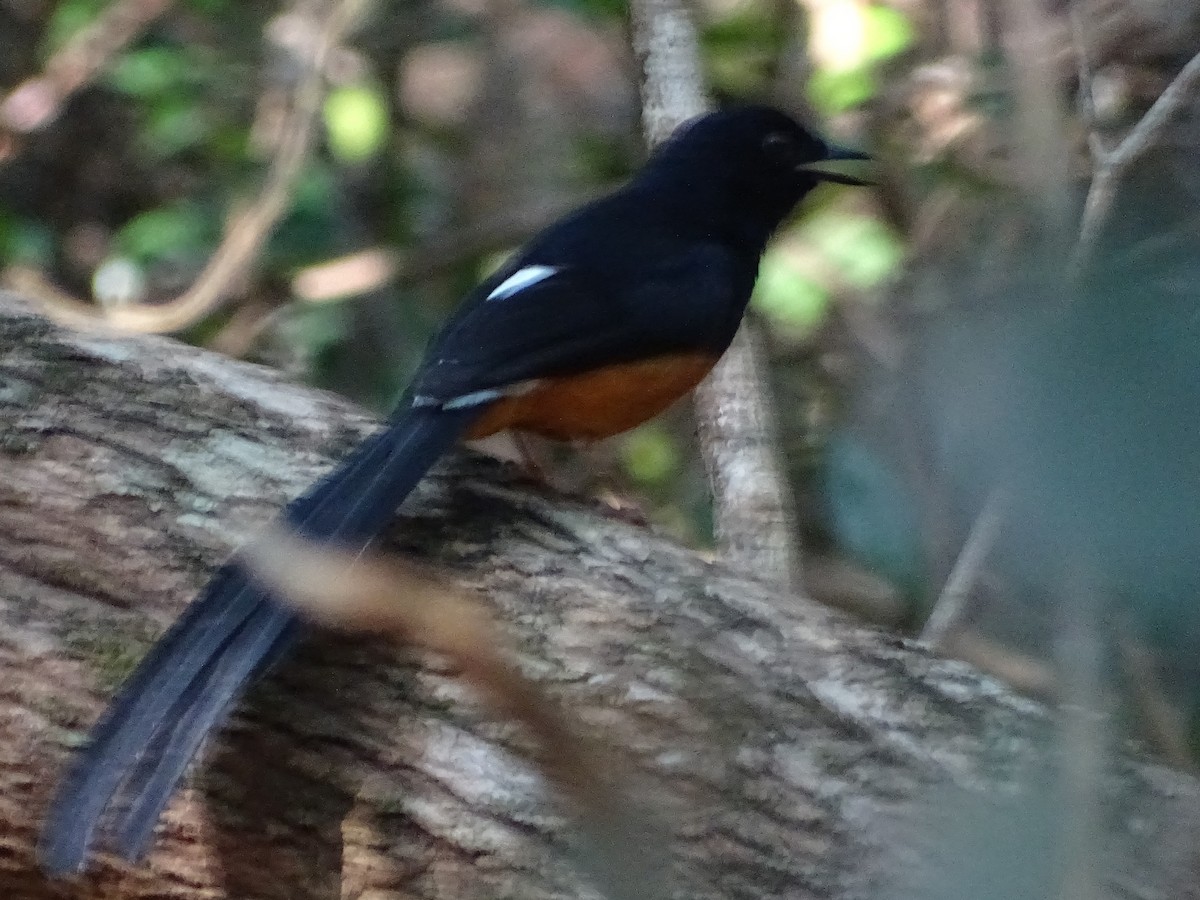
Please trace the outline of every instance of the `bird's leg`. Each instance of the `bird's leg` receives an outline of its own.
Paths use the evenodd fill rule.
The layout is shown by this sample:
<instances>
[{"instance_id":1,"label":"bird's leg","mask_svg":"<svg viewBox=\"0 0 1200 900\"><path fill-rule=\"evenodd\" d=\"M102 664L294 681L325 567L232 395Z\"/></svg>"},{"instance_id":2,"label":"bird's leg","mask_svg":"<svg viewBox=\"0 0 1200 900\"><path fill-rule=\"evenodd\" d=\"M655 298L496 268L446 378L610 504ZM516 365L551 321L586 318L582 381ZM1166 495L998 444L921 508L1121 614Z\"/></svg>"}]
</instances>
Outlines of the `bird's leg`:
<instances>
[{"instance_id":1,"label":"bird's leg","mask_svg":"<svg viewBox=\"0 0 1200 900\"><path fill-rule=\"evenodd\" d=\"M571 447L582 463L583 479L582 493L593 499L608 515L636 525L643 526L649 524L649 519L639 500L623 488L615 469L618 464L610 442L580 441L571 441Z\"/></svg>"}]
</instances>

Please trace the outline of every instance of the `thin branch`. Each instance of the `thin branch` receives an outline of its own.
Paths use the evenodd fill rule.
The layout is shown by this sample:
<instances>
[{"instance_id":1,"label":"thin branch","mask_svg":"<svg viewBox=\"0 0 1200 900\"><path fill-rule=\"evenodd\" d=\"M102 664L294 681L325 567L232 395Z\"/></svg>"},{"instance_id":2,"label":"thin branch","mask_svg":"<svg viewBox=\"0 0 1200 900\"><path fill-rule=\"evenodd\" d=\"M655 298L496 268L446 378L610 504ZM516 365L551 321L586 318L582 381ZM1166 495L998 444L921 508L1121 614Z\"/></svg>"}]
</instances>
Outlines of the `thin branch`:
<instances>
[{"instance_id":1,"label":"thin branch","mask_svg":"<svg viewBox=\"0 0 1200 900\"><path fill-rule=\"evenodd\" d=\"M323 95L323 77L326 61L348 30L357 22L367 0L337 0L311 45L311 57L303 61L305 70L297 85L289 119L283 126L279 146L257 198L244 210L231 216L223 240L189 289L171 301L158 305L128 305L102 311L82 302L61 303L53 292L39 292L49 315L59 321L76 327L105 324L129 331L148 333L167 333L182 330L216 311L228 298L258 256L274 225L286 210L295 180L308 156Z\"/></svg>"},{"instance_id":2,"label":"thin branch","mask_svg":"<svg viewBox=\"0 0 1200 900\"><path fill-rule=\"evenodd\" d=\"M1153 746L1177 769L1186 770L1194 767L1195 762L1189 746L1187 725L1180 711L1168 696L1153 653L1137 635L1136 630L1127 619L1119 618L1114 625L1114 637L1120 663L1128 681L1137 715L1144 721L1144 727Z\"/></svg>"},{"instance_id":3,"label":"thin branch","mask_svg":"<svg viewBox=\"0 0 1200 900\"><path fill-rule=\"evenodd\" d=\"M115 56L136 39L150 23L161 16L171 5L170 0L118 0L100 13L93 23L76 34L50 58L40 74L22 83L0 101L0 128L19 134L29 134L49 124L57 118L66 100L105 70ZM8 161L15 153L0 153L0 163Z\"/></svg>"},{"instance_id":4,"label":"thin branch","mask_svg":"<svg viewBox=\"0 0 1200 900\"><path fill-rule=\"evenodd\" d=\"M958 629L965 614L968 601L981 573L986 557L995 543L1003 519L1005 503L1002 492L995 488L988 496L973 524L941 593L920 634L920 640L933 649L944 648L948 636Z\"/></svg>"},{"instance_id":5,"label":"thin branch","mask_svg":"<svg viewBox=\"0 0 1200 900\"><path fill-rule=\"evenodd\" d=\"M778 456L775 420L766 391L757 339L750 324L744 322L738 337L711 374L695 391L701 447L713 492L715 532L724 558L770 581L798 588L800 566L791 496ZM643 126L648 144L655 145L685 121L710 108L703 88L704 82L696 30L686 5L678 0L636 0L631 5L633 43L641 68Z\"/></svg>"},{"instance_id":6,"label":"thin branch","mask_svg":"<svg viewBox=\"0 0 1200 900\"><path fill-rule=\"evenodd\" d=\"M1134 163L1159 142L1163 132L1175 114L1182 108L1200 77L1200 52L1193 56L1130 131L1114 148L1106 148L1095 127L1095 113L1092 92L1093 73L1088 58L1086 33L1083 15L1076 4L1071 4L1070 15L1075 41L1080 84L1080 94L1088 127L1088 142L1093 161L1094 174L1086 199L1071 263L1072 271L1079 273L1087 262L1101 230L1108 217L1120 183Z\"/></svg>"}]
</instances>

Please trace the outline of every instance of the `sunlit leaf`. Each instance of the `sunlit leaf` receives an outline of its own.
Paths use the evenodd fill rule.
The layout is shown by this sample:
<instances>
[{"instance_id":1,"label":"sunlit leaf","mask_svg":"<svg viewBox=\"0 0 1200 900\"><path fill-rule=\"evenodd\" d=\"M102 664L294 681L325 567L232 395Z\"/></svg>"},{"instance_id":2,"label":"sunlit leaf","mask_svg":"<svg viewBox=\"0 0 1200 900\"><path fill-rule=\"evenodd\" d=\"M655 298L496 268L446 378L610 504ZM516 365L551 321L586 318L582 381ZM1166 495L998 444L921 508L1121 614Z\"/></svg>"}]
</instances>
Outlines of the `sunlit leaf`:
<instances>
[{"instance_id":1,"label":"sunlit leaf","mask_svg":"<svg viewBox=\"0 0 1200 900\"><path fill-rule=\"evenodd\" d=\"M389 124L387 103L379 90L373 86L359 84L336 89L327 97L324 107L324 119L330 150L337 159L349 163L359 163L377 154L383 147L388 135Z\"/></svg>"},{"instance_id":2,"label":"sunlit leaf","mask_svg":"<svg viewBox=\"0 0 1200 900\"><path fill-rule=\"evenodd\" d=\"M831 209L810 218L804 225L803 233L806 241L816 247L830 262L844 280L852 286L862 289L876 285L893 274L903 258L903 248L897 237L879 220L871 217Z\"/></svg>"},{"instance_id":3,"label":"sunlit leaf","mask_svg":"<svg viewBox=\"0 0 1200 900\"><path fill-rule=\"evenodd\" d=\"M871 98L877 92L877 83L870 69L865 65L847 70L816 70L808 82L808 94L814 105L826 115L833 115L862 104Z\"/></svg>"},{"instance_id":4,"label":"sunlit leaf","mask_svg":"<svg viewBox=\"0 0 1200 900\"><path fill-rule=\"evenodd\" d=\"M859 105L872 97L879 88L874 74L874 65L904 50L914 41L914 29L907 17L891 7L880 5L864 5L849 0L824 7L810 38L816 68L808 87L811 101L825 114L834 114Z\"/></svg>"},{"instance_id":5,"label":"sunlit leaf","mask_svg":"<svg viewBox=\"0 0 1200 900\"><path fill-rule=\"evenodd\" d=\"M903 51L913 43L915 34L912 24L902 12L890 6L873 5L864 9L864 61L885 59Z\"/></svg>"},{"instance_id":6,"label":"sunlit leaf","mask_svg":"<svg viewBox=\"0 0 1200 900\"><path fill-rule=\"evenodd\" d=\"M754 307L775 321L792 329L807 333L818 326L827 314L830 298L827 289L799 270L779 251L769 251L763 259L753 298Z\"/></svg>"},{"instance_id":7,"label":"sunlit leaf","mask_svg":"<svg viewBox=\"0 0 1200 900\"><path fill-rule=\"evenodd\" d=\"M660 483L673 475L679 467L679 454L673 438L666 429L655 424L637 429L626 437L622 445L621 452L624 467L631 477L644 484Z\"/></svg>"}]
</instances>

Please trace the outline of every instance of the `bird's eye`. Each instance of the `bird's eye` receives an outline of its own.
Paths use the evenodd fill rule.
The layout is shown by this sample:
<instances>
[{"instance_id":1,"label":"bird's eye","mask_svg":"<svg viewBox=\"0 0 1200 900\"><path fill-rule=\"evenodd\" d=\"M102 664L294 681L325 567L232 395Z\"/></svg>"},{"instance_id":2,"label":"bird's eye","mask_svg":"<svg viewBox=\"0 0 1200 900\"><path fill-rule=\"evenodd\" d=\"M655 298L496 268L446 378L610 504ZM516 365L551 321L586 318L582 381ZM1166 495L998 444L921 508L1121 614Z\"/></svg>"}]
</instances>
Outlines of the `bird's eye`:
<instances>
[{"instance_id":1,"label":"bird's eye","mask_svg":"<svg viewBox=\"0 0 1200 900\"><path fill-rule=\"evenodd\" d=\"M791 167L795 160L796 150L795 144L791 137L781 132L772 132L765 136L762 144L764 153L771 162L784 166Z\"/></svg>"}]
</instances>

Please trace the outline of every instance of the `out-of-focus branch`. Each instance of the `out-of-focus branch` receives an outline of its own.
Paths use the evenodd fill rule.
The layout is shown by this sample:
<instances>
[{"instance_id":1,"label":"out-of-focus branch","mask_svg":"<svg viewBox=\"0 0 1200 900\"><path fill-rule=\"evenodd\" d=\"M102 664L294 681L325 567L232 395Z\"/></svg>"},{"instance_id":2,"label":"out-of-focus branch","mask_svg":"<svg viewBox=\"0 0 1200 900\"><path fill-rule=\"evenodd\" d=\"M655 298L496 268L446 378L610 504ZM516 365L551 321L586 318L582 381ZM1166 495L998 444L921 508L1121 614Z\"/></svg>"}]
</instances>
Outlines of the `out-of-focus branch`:
<instances>
[{"instance_id":1,"label":"out-of-focus branch","mask_svg":"<svg viewBox=\"0 0 1200 900\"><path fill-rule=\"evenodd\" d=\"M1181 770L1195 769L1195 759L1189 746L1187 726L1183 716L1168 695L1159 672L1158 662L1152 650L1138 637L1136 629L1131 623L1118 618L1114 625L1114 641L1122 670L1129 685L1134 707L1142 720L1145 733L1154 748L1173 766Z\"/></svg>"},{"instance_id":2,"label":"out-of-focus branch","mask_svg":"<svg viewBox=\"0 0 1200 900\"><path fill-rule=\"evenodd\" d=\"M1093 176L1087 195L1072 259L1072 269L1079 273L1087 263L1100 232L1108 218L1120 183L1135 162L1157 144L1165 128L1192 95L1195 87L1200 80L1200 52L1193 56L1130 131L1115 147L1107 147L1095 128L1095 103L1092 95L1093 73L1089 58L1087 32L1083 12L1073 3L1070 12L1078 66L1079 91L1084 117L1089 128L1088 141L1093 163Z\"/></svg>"},{"instance_id":3,"label":"out-of-focus branch","mask_svg":"<svg viewBox=\"0 0 1200 900\"><path fill-rule=\"evenodd\" d=\"M91 25L83 29L52 56L40 74L24 82L0 100L0 133L27 134L44 127L57 117L65 101L79 89L92 82L117 54L139 36L147 25L159 17L171 4L170 0L118 0L104 10ZM0 146L0 164L14 155L15 145Z\"/></svg>"},{"instance_id":4,"label":"out-of-focus branch","mask_svg":"<svg viewBox=\"0 0 1200 900\"><path fill-rule=\"evenodd\" d=\"M377 289L392 281L407 285L417 284L450 271L464 262L485 254L507 249L519 244L590 198L580 197L565 201L533 203L508 209L502 215L490 216L470 225L437 235L404 251L391 247L379 246L309 266L297 272L292 282L293 292L302 299L313 302L332 300Z\"/></svg>"},{"instance_id":5,"label":"out-of-focus branch","mask_svg":"<svg viewBox=\"0 0 1200 900\"><path fill-rule=\"evenodd\" d=\"M1002 491L995 489L988 496L971 529L939 597L921 632L920 640L932 648L944 651L947 638L961 623L965 615L969 598L978 581L987 556L994 544L1004 516L1004 500Z\"/></svg>"},{"instance_id":6,"label":"out-of-focus branch","mask_svg":"<svg viewBox=\"0 0 1200 900\"><path fill-rule=\"evenodd\" d=\"M713 491L715 532L723 555L734 564L775 583L798 587L800 571L794 515L788 485L778 458L778 440L753 326L745 322L732 347L695 393L701 447ZM643 124L647 141L651 147L669 135L677 126L707 110L697 36L687 7L679 0L638 0L631 5L634 48L641 66Z\"/></svg>"},{"instance_id":7,"label":"out-of-focus branch","mask_svg":"<svg viewBox=\"0 0 1200 900\"><path fill-rule=\"evenodd\" d=\"M796 525L790 489L778 456L778 432L769 394L758 332L752 323L745 322L729 350L705 382L697 389L695 398L700 440L713 492L715 533L723 554L731 562L776 583L800 589L801 578Z\"/></svg>"},{"instance_id":8,"label":"out-of-focus branch","mask_svg":"<svg viewBox=\"0 0 1200 900\"><path fill-rule=\"evenodd\" d=\"M259 194L245 209L231 214L223 239L193 284L181 296L161 305L126 305L103 311L82 302L65 300L58 292L40 289L34 284L21 285L43 301L49 314L57 320L76 327L103 324L141 333L167 333L182 330L217 310L226 301L257 258L272 228L286 210L294 182L308 156L323 95L323 75L327 58L358 20L367 0L335 0L325 21L313 26L310 40L303 43L308 55L297 53L301 69L288 117L281 129L280 141Z\"/></svg>"},{"instance_id":9,"label":"out-of-focus branch","mask_svg":"<svg viewBox=\"0 0 1200 900\"><path fill-rule=\"evenodd\" d=\"M402 644L414 644L445 655L465 680L480 692L497 716L521 724L537 742L533 757L541 772L570 802L578 835L584 845L578 860L609 900L666 900L669 857L663 837L654 838L649 822L620 786L628 777L584 737L584 724L555 704L539 686L522 674L502 629L476 598L444 577L408 561L334 551L281 532L272 532L250 545L243 555L256 574L310 617L335 627L383 634Z\"/></svg>"}]
</instances>

